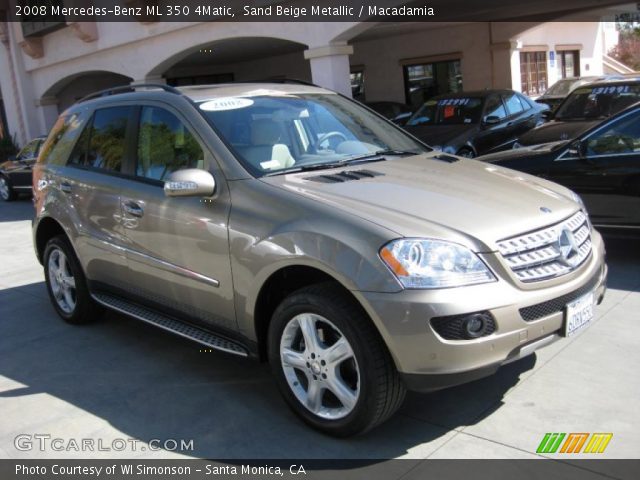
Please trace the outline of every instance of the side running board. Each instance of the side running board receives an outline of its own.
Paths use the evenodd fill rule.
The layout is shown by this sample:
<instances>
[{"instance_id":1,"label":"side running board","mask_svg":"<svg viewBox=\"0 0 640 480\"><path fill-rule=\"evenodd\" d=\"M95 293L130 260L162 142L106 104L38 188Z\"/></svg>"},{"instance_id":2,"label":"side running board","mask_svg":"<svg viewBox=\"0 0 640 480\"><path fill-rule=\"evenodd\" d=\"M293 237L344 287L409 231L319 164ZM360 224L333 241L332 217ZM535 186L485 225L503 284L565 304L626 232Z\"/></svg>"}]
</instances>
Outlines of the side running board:
<instances>
[{"instance_id":1,"label":"side running board","mask_svg":"<svg viewBox=\"0 0 640 480\"><path fill-rule=\"evenodd\" d=\"M244 347L237 343L197 327L182 322L142 306L127 301L109 294L103 293L95 293L91 295L98 303L108 308L135 318L194 341L210 348L245 357L249 355Z\"/></svg>"}]
</instances>

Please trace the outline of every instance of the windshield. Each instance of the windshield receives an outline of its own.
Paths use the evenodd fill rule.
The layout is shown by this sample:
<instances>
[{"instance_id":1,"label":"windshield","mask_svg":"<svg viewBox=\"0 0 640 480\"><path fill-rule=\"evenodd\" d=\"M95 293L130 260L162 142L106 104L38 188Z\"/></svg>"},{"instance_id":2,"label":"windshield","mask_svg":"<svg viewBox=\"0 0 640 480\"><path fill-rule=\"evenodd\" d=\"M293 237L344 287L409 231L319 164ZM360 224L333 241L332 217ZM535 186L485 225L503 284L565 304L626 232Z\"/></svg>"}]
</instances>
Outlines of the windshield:
<instances>
[{"instance_id":1,"label":"windshield","mask_svg":"<svg viewBox=\"0 0 640 480\"><path fill-rule=\"evenodd\" d=\"M411 126L431 124L429 125L454 125L479 123L481 116L483 103L481 98L470 97L468 98L448 98L429 100L410 118L406 125Z\"/></svg>"},{"instance_id":2,"label":"windshield","mask_svg":"<svg viewBox=\"0 0 640 480\"><path fill-rule=\"evenodd\" d=\"M299 169L327 166L378 156L383 152L414 154L428 152L428 148L358 104L335 94L295 94L272 93L262 96L217 98L199 103L199 108L245 167L256 176Z\"/></svg>"},{"instance_id":3,"label":"windshield","mask_svg":"<svg viewBox=\"0 0 640 480\"><path fill-rule=\"evenodd\" d=\"M640 84L620 85L589 87L580 87L573 91L567 99L561 104L554 118L563 120L572 119L594 119L608 117L639 101L640 101Z\"/></svg>"},{"instance_id":4,"label":"windshield","mask_svg":"<svg viewBox=\"0 0 640 480\"><path fill-rule=\"evenodd\" d=\"M557 82L548 89L544 94L544 96L564 96L568 95L571 91L572 87L576 86L580 83L586 83L586 81L583 81L577 78L573 78L571 79L567 79L561 80Z\"/></svg>"}]
</instances>

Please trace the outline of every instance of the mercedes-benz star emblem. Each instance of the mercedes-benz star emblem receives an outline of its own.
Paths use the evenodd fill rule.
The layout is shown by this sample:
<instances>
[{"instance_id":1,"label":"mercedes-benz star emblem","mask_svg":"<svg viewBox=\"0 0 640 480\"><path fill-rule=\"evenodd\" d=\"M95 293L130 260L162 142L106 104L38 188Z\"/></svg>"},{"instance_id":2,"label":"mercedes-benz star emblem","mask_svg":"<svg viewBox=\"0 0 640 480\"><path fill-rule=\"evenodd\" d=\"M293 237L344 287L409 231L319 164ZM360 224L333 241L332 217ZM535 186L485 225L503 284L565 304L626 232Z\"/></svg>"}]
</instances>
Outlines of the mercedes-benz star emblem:
<instances>
[{"instance_id":1,"label":"mercedes-benz star emblem","mask_svg":"<svg viewBox=\"0 0 640 480\"><path fill-rule=\"evenodd\" d=\"M561 256L560 260L568 266L572 266L572 259L579 253L579 249L573 233L569 228L565 227L561 231L558 238L558 247Z\"/></svg>"}]
</instances>

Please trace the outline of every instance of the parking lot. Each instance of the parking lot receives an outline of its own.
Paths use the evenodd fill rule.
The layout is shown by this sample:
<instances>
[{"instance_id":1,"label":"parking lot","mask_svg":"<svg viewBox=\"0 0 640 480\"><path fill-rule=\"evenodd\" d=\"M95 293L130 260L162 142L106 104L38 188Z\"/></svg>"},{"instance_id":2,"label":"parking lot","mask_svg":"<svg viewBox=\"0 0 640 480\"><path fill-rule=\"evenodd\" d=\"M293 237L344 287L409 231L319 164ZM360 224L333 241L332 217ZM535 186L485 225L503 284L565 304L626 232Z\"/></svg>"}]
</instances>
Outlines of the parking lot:
<instances>
[{"instance_id":1,"label":"parking lot","mask_svg":"<svg viewBox=\"0 0 640 480\"><path fill-rule=\"evenodd\" d=\"M0 205L0 458L124 457L285 458L535 458L537 446L547 432L613 432L613 437L602 458L640 458L640 415L637 408L640 389L638 338L640 334L640 251L637 240L607 240L610 274L608 295L598 308L596 322L581 335L555 344L531 356L501 369L496 376L429 395L410 394L398 415L379 428L363 436L345 440L329 438L306 427L287 409L270 377L267 366L218 353L203 353L198 345L112 312L90 326L74 327L64 323L56 316L47 296L41 267L33 254L30 227L32 204L26 199ZM143 448L87 453L70 450L18 450L13 439L19 434L44 434L65 439L95 438L109 445L118 438L174 440L193 440L193 450L178 452ZM560 454L546 455L563 460Z\"/></svg>"}]
</instances>

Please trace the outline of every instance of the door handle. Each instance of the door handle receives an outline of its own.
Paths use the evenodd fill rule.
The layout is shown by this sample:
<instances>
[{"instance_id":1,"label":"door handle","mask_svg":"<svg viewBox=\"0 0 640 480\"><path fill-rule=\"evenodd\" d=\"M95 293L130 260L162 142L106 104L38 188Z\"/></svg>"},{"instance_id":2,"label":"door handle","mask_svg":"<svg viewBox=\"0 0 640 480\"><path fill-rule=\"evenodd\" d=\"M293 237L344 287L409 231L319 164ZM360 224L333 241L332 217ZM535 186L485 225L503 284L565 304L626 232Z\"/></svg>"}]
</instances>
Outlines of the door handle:
<instances>
[{"instance_id":1,"label":"door handle","mask_svg":"<svg viewBox=\"0 0 640 480\"><path fill-rule=\"evenodd\" d=\"M124 211L128 214L129 214L136 217L142 217L144 213L144 211L142 207L136 203L134 202L125 202L122 206Z\"/></svg>"},{"instance_id":2,"label":"door handle","mask_svg":"<svg viewBox=\"0 0 640 480\"><path fill-rule=\"evenodd\" d=\"M71 185L69 183L65 182L61 182L60 185L60 190L65 193L67 194L71 193L72 189Z\"/></svg>"}]
</instances>

